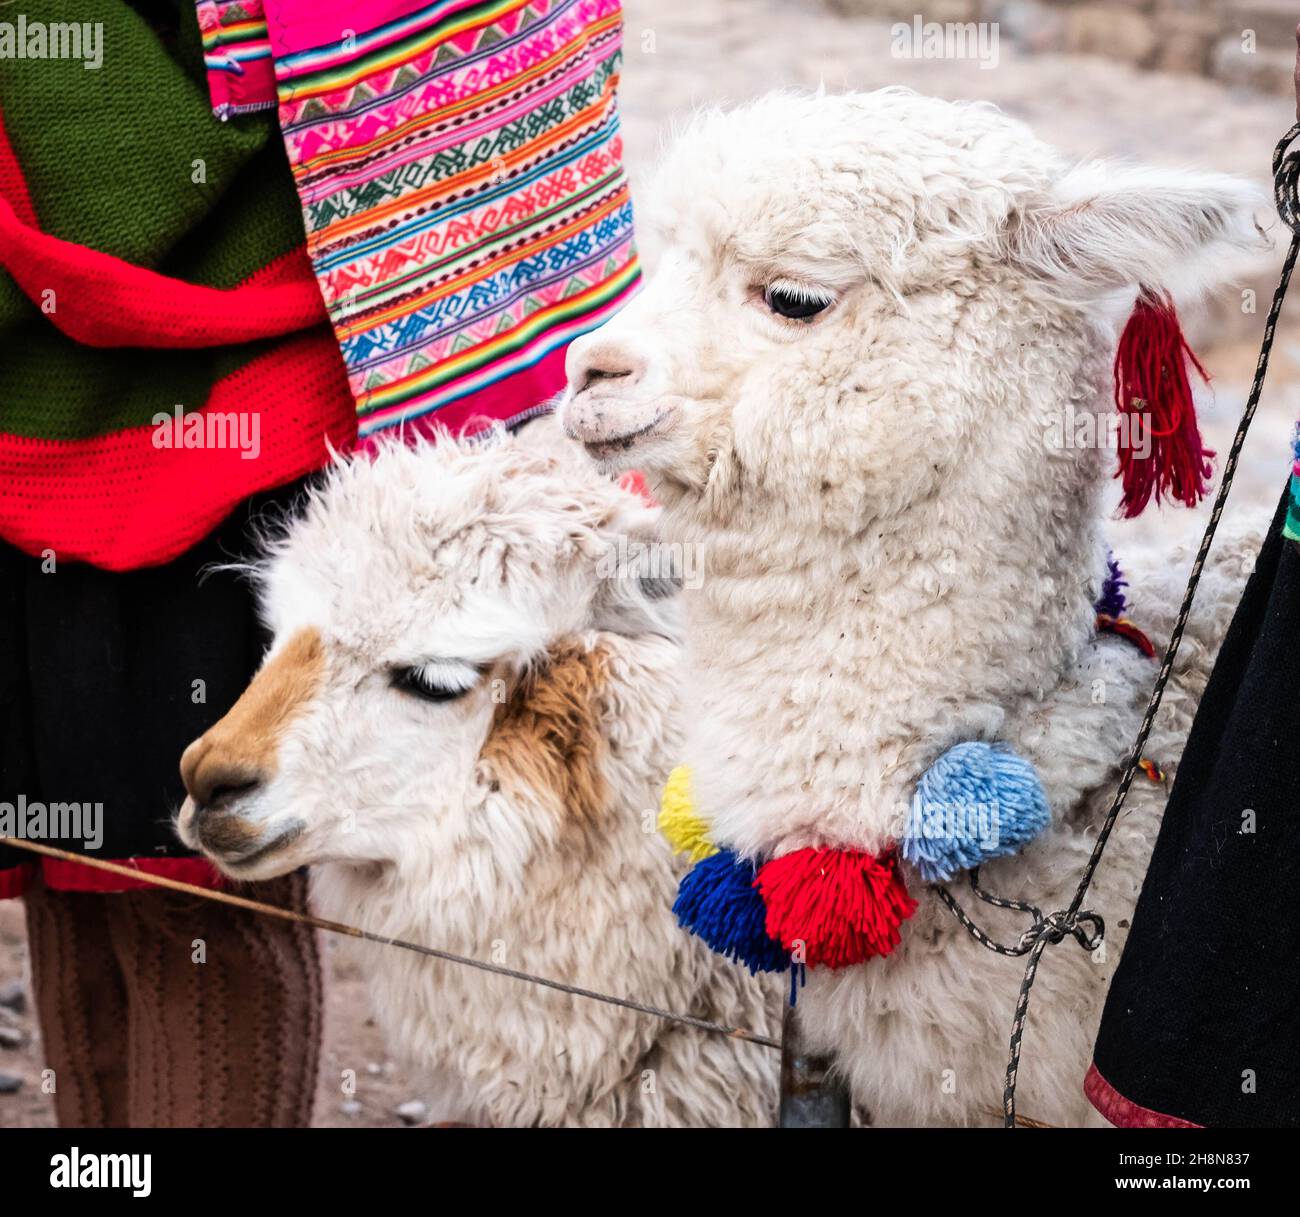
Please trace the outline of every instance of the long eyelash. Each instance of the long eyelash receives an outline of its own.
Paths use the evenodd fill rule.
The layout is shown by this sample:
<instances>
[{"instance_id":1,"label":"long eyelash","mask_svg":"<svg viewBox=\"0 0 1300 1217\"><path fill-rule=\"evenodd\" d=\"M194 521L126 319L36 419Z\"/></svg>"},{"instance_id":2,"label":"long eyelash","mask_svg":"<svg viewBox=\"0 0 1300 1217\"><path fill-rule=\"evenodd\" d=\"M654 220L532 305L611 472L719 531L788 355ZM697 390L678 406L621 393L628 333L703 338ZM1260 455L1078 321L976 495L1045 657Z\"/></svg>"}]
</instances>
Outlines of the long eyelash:
<instances>
[{"instance_id":1,"label":"long eyelash","mask_svg":"<svg viewBox=\"0 0 1300 1217\"><path fill-rule=\"evenodd\" d=\"M815 289L800 283L786 280L776 280L765 287L767 291L780 291L796 298L801 302L819 304L827 307L834 302L835 298L833 294L823 289Z\"/></svg>"},{"instance_id":2,"label":"long eyelash","mask_svg":"<svg viewBox=\"0 0 1300 1217\"><path fill-rule=\"evenodd\" d=\"M421 665L416 665L410 670L421 682L433 687L462 692L467 691L476 684L481 674L478 670L461 663L447 663L439 661L431 661Z\"/></svg>"},{"instance_id":3,"label":"long eyelash","mask_svg":"<svg viewBox=\"0 0 1300 1217\"><path fill-rule=\"evenodd\" d=\"M422 665L394 669L391 674L391 681L394 686L427 701L434 702L455 700L467 694L478 682L482 674L480 670L465 664L431 661Z\"/></svg>"}]
</instances>

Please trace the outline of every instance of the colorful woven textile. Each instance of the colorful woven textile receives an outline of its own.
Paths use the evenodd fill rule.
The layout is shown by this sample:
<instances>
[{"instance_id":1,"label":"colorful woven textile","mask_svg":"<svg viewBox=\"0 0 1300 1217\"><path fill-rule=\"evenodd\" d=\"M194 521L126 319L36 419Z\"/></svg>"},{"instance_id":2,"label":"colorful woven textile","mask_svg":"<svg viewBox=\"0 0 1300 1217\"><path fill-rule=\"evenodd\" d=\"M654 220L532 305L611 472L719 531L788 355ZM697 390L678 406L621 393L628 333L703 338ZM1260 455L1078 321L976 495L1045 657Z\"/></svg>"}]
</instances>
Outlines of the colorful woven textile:
<instances>
[{"instance_id":1,"label":"colorful woven textile","mask_svg":"<svg viewBox=\"0 0 1300 1217\"><path fill-rule=\"evenodd\" d=\"M614 93L621 56L620 0L382 0L345 4L338 0L277 0L265 9L284 137L304 211L309 249L348 372L363 435L403 422L471 429L487 420L516 418L538 407L563 386L563 349L571 338L598 325L636 287L639 271Z\"/></svg>"},{"instance_id":2,"label":"colorful woven textile","mask_svg":"<svg viewBox=\"0 0 1300 1217\"><path fill-rule=\"evenodd\" d=\"M1283 528L1283 534L1288 539L1300 541L1300 423L1297 424L1293 439L1293 461Z\"/></svg>"},{"instance_id":3,"label":"colorful woven textile","mask_svg":"<svg viewBox=\"0 0 1300 1217\"><path fill-rule=\"evenodd\" d=\"M199 0L197 12L214 111L223 119L234 115L273 108L276 103L271 47L261 0Z\"/></svg>"}]
</instances>

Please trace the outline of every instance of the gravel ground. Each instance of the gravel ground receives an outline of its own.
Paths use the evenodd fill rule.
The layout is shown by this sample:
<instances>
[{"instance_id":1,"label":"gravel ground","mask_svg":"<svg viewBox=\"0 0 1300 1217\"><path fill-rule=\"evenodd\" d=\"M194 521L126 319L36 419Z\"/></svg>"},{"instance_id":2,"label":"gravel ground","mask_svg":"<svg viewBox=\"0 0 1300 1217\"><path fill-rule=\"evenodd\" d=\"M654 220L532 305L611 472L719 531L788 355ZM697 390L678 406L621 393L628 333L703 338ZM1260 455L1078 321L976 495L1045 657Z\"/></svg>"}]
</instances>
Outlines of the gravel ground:
<instances>
[{"instance_id":1,"label":"gravel ground","mask_svg":"<svg viewBox=\"0 0 1300 1217\"><path fill-rule=\"evenodd\" d=\"M628 161L636 188L670 127L701 104L740 101L773 87L871 88L902 83L944 98L984 98L1029 123L1042 135L1075 156L1121 156L1235 172L1267 182L1271 146L1292 121L1288 101L1195 78L1147 73L1096 58L1073 56L1022 57L1003 35L996 68L984 69L971 62L892 59L887 24L837 17L810 0L625 0L627 51L622 96ZM331 966L326 1039L316 1123L331 1126L400 1125L397 1107L421 1094L421 1083L387 1058L379 1034L367 1019L363 981L352 966L338 963L327 945ZM1242 268L1240 281L1216 294L1200 315L1187 318L1189 331L1216 381L1202 403L1202 416L1211 446L1225 450L1252 373L1262 316L1242 313L1240 289L1255 288L1263 313L1281 256ZM1281 326L1270 387L1247 446L1229 516L1266 520L1287 475L1291 426L1300 412L1300 329L1293 319ZM25 1014L0 1006L0 1127L53 1124L50 1102L40 1091L41 1050L28 1000ZM1204 511L1163 513L1116 529L1117 545L1156 542L1200 531ZM0 904L0 989L25 975L26 955L21 904ZM340 1091L343 1070L355 1070L359 1091L351 1100ZM21 1080L17 1093L5 1094L5 1077ZM655 250L646 249L646 260L652 274Z\"/></svg>"},{"instance_id":2,"label":"gravel ground","mask_svg":"<svg viewBox=\"0 0 1300 1217\"><path fill-rule=\"evenodd\" d=\"M329 981L325 1035L315 1107L315 1125L325 1127L373 1127L405 1125L397 1113L399 1106L419 1099L421 1085L390 1058L380 1033L368 1017L365 981L351 960L338 957L338 939L323 940ZM41 1091L41 1072L45 1067L28 981L25 925L21 901L0 902L0 1127L46 1127L55 1125L52 1100ZM345 1095L343 1088L345 1071L355 1078L355 1091ZM21 1083L15 1093L6 1093L6 1079ZM22 995L15 1003L11 987L16 983Z\"/></svg>"}]
</instances>

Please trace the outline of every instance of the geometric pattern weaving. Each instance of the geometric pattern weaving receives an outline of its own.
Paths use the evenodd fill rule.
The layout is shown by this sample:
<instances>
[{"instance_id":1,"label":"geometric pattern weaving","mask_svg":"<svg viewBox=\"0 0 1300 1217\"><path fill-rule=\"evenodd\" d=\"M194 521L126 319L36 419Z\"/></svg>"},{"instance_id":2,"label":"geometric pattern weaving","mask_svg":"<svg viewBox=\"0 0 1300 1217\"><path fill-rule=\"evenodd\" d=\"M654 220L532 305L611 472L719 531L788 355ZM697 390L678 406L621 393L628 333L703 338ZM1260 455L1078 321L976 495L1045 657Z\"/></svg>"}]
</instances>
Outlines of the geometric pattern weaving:
<instances>
[{"instance_id":1,"label":"geometric pattern weaving","mask_svg":"<svg viewBox=\"0 0 1300 1217\"><path fill-rule=\"evenodd\" d=\"M272 54L280 124L303 210L309 252L344 359L363 435L398 424L472 429L484 420L516 418L539 406L563 387L563 349L572 338L600 324L638 286L639 273L615 95L621 56L622 15L619 0L469 0L354 2L343 0L267 0L264 37ZM262 8L251 2L218 6L227 25L258 32Z\"/></svg>"}]
</instances>

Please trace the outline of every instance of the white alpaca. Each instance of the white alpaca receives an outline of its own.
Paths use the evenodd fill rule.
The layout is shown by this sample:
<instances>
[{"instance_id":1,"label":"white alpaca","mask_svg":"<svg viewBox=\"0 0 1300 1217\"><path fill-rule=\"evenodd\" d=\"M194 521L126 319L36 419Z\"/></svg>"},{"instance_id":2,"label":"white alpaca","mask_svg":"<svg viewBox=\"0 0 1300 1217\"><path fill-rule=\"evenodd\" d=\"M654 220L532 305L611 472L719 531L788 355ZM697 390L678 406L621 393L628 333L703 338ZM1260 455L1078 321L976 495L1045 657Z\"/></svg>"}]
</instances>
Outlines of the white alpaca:
<instances>
[{"instance_id":1,"label":"white alpaca","mask_svg":"<svg viewBox=\"0 0 1300 1217\"><path fill-rule=\"evenodd\" d=\"M811 845L877 851L898 840L917 777L951 744L974 739L1005 741L1037 767L1053 808L1053 826L1021 854L984 867L984 886L1054 911L1067 905L1140 719L1157 667L1122 639L1095 634L1093 606L1105 568L1101 497L1115 454L1050 442L1065 412L1107 411L1116 322L1128 313L1138 283L1184 292L1212 276L1220 256L1255 242L1253 189L1220 175L1104 166L1074 166L996 110L888 90L864 96L770 96L735 112L702 114L671 148L643 216L663 227L664 252L654 281L621 315L571 348L562 423L606 469L641 468L664 508L664 537L698 549L702 586L688 593L683 761L692 765L698 807L720 842L760 859ZM1023 965L977 946L913 872L907 884L921 905L892 954L840 972L812 971L800 1002L810 1039L839 1056L858 1101L881 1123L974 1123L997 1118L1010 1017ZM1164 804L1164 791L1140 778L1087 903L1107 917L1106 950L1092 959L1068 941L1045 959L1034 995L1018 1094L1023 1113L1054 1124L1078 1124L1092 1115L1081 1091L1100 1010ZM1249 542L1227 539L1212 567L1148 754L1171 769L1249 562ZM1140 624L1163 645L1189 561L1186 555L1147 571L1128 562ZM974 905L975 916L1014 942L1027 922Z\"/></svg>"},{"instance_id":2,"label":"white alpaca","mask_svg":"<svg viewBox=\"0 0 1300 1217\"><path fill-rule=\"evenodd\" d=\"M781 985L763 987L680 932L670 911L680 867L653 830L658 791L676 756L677 609L662 585L617 566L619 538L646 539L654 513L605 479L545 419L485 444L444 442L338 465L258 570L264 610L275 637L267 661L238 705L186 752L182 767L190 795L178 820L182 836L238 879L266 878L312 863L313 899L321 914L375 931L772 1035L779 1021ZM778 1061L774 1051L391 948L362 945L376 1013L397 1050L440 1076L451 1115L498 1125L763 1125L775 1120Z\"/></svg>"}]
</instances>

